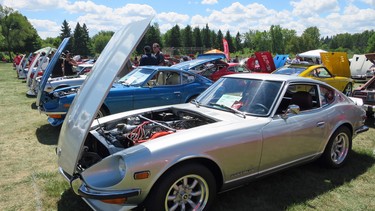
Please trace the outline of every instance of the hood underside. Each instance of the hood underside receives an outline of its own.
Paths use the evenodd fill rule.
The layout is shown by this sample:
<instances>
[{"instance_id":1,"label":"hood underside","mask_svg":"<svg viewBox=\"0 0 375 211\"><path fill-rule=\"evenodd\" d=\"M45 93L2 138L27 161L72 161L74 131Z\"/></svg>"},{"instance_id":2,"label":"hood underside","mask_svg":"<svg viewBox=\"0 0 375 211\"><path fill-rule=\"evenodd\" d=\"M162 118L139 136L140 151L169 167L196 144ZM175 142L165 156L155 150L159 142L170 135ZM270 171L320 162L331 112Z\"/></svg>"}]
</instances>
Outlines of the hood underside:
<instances>
[{"instance_id":1,"label":"hood underside","mask_svg":"<svg viewBox=\"0 0 375 211\"><path fill-rule=\"evenodd\" d=\"M130 58L131 54L142 38L151 21L151 16L144 19L131 22L123 28L116 32L108 43L93 67L90 74L83 84L80 90L73 101L62 126L59 138L57 151L58 155L58 164L66 172L73 175L76 170L77 160L80 156L82 147L92 123L100 106L103 102L117 74L123 69Z\"/></svg>"}]
</instances>

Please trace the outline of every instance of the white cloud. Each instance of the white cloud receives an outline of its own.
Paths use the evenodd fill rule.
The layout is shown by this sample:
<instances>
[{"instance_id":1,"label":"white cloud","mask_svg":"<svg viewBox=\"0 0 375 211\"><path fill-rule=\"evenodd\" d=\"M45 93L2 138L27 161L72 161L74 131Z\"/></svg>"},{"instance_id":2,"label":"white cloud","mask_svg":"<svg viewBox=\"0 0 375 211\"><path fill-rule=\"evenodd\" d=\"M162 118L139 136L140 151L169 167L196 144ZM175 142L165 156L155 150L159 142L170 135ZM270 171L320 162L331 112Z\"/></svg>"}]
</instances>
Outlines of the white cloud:
<instances>
[{"instance_id":1,"label":"white cloud","mask_svg":"<svg viewBox=\"0 0 375 211\"><path fill-rule=\"evenodd\" d=\"M183 23L186 24L189 20L189 16L184 14L180 14L173 12L167 12L169 13L162 12L156 16L156 22L160 21L163 22L175 23L175 24L179 23Z\"/></svg>"},{"instance_id":2,"label":"white cloud","mask_svg":"<svg viewBox=\"0 0 375 211\"><path fill-rule=\"evenodd\" d=\"M292 14L298 16L303 17L310 16L323 13L333 12L337 12L340 10L338 1L336 0L313 0L315 1L307 0L302 0L300 1L291 1L290 3L293 8L292 12L294 13Z\"/></svg>"},{"instance_id":3,"label":"white cloud","mask_svg":"<svg viewBox=\"0 0 375 211\"><path fill-rule=\"evenodd\" d=\"M233 37L237 32L244 33L250 30L269 30L272 25L279 25L284 28L296 30L299 36L307 27L314 26L318 27L322 36L331 35L348 32L353 33L361 32L365 30L370 30L375 28L375 13L374 4L375 0L346 0L339 3L338 0L291 0L290 5L288 9L280 10L271 9L260 3L254 3L246 4L238 2L222 7L210 6L213 4L218 4L218 0L191 0L187 2L186 7L199 7L205 11L204 13L188 13L184 14L175 12L172 5L165 11L160 11L156 12L151 6L144 4L127 4L114 8L103 5L99 5L92 1L43 0L0 0L0 4L16 9L26 11L37 11L41 13L47 10L59 13L52 17L48 17L49 21L38 18L30 19L30 21L37 30L42 39L48 36L54 37L59 35L61 28L62 21L66 18L73 31L78 21L81 25L85 23L89 30L91 36L95 35L98 31L105 30L115 31L120 27L134 20L147 16L155 16L153 22L158 23L161 32L163 33L170 29L177 24L182 28L188 25L203 28L208 24L211 30L217 31L220 29L224 34L228 29ZM370 5L374 7L363 8L364 4ZM363 7L358 7L359 3Z\"/></svg>"},{"instance_id":4,"label":"white cloud","mask_svg":"<svg viewBox=\"0 0 375 211\"><path fill-rule=\"evenodd\" d=\"M210 5L219 3L218 2L218 0L202 0L201 4L209 4Z\"/></svg>"},{"instance_id":5,"label":"white cloud","mask_svg":"<svg viewBox=\"0 0 375 211\"><path fill-rule=\"evenodd\" d=\"M34 28L38 29L38 33L40 37L44 38L51 37L56 37L58 34L56 36L56 32L60 32L61 26L52 21L46 20L29 19L30 23L34 26Z\"/></svg>"}]
</instances>

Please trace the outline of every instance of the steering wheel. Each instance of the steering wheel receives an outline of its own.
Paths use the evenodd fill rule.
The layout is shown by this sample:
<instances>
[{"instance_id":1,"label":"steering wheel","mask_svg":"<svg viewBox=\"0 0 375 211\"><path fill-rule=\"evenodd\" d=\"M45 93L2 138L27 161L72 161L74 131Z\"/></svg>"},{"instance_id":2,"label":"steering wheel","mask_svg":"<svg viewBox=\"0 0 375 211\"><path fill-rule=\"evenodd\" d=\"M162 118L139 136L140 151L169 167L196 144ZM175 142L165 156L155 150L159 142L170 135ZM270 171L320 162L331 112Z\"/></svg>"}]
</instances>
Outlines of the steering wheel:
<instances>
[{"instance_id":1,"label":"steering wheel","mask_svg":"<svg viewBox=\"0 0 375 211\"><path fill-rule=\"evenodd\" d=\"M259 113L264 114L268 113L269 109L270 108L268 108L264 105L260 103L256 103L256 104L250 106L250 108L254 109L255 112L253 113Z\"/></svg>"}]
</instances>

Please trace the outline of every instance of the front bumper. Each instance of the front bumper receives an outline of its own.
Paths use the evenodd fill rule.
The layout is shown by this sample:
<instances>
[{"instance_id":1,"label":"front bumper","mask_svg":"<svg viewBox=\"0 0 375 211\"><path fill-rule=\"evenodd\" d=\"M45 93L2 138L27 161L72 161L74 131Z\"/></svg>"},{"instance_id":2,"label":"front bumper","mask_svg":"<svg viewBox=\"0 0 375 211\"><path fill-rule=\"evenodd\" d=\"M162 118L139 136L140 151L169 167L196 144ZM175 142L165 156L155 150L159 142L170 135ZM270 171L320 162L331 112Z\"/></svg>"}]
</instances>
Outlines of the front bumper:
<instances>
[{"instance_id":1,"label":"front bumper","mask_svg":"<svg viewBox=\"0 0 375 211\"><path fill-rule=\"evenodd\" d=\"M59 171L64 177L68 181L69 181L72 189L77 195L81 196L88 205L95 210L129 210L138 206L134 204L114 204L106 203L100 200L106 200L124 198L132 197L140 195L141 191L140 189L116 190L107 191L101 190L95 190L91 188L79 177L73 177L69 175L59 166Z\"/></svg>"}]
</instances>

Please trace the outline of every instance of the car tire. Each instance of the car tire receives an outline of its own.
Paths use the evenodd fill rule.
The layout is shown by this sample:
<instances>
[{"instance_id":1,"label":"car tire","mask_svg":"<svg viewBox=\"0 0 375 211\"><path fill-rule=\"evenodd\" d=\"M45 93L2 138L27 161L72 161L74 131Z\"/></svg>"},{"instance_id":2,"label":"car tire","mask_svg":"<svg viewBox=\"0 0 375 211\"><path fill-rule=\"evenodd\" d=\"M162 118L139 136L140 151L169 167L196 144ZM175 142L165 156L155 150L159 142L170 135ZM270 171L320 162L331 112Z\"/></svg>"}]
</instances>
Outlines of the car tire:
<instances>
[{"instance_id":1,"label":"car tire","mask_svg":"<svg viewBox=\"0 0 375 211\"><path fill-rule=\"evenodd\" d=\"M96 118L100 118L108 115L108 113L105 108L101 107L97 113L97 114Z\"/></svg>"},{"instance_id":2,"label":"car tire","mask_svg":"<svg viewBox=\"0 0 375 211\"><path fill-rule=\"evenodd\" d=\"M343 93L347 96L351 96L353 90L353 86L352 83L348 83L343 91Z\"/></svg>"},{"instance_id":3,"label":"car tire","mask_svg":"<svg viewBox=\"0 0 375 211\"><path fill-rule=\"evenodd\" d=\"M349 157L351 152L352 144L352 138L350 130L346 127L342 126L335 131L331 137L329 141L321 158L322 163L328 167L333 168L338 168L345 164Z\"/></svg>"},{"instance_id":4,"label":"car tire","mask_svg":"<svg viewBox=\"0 0 375 211\"><path fill-rule=\"evenodd\" d=\"M188 164L179 166L169 171L160 178L155 184L147 198L144 207L148 210L174 210L175 207L178 210L208 210L214 200L216 193L216 181L211 171L203 165L197 164Z\"/></svg>"},{"instance_id":5,"label":"car tire","mask_svg":"<svg viewBox=\"0 0 375 211\"><path fill-rule=\"evenodd\" d=\"M192 96L189 98L188 99L186 102L187 103L191 102L196 99L197 95L193 95L195 96Z\"/></svg>"}]
</instances>

